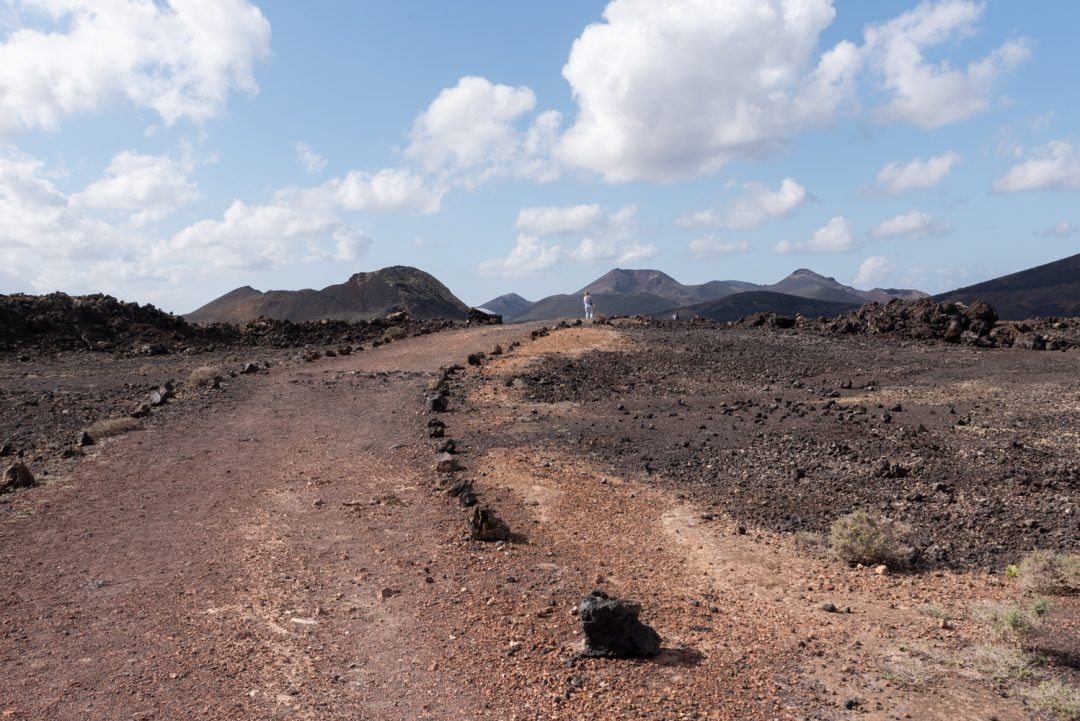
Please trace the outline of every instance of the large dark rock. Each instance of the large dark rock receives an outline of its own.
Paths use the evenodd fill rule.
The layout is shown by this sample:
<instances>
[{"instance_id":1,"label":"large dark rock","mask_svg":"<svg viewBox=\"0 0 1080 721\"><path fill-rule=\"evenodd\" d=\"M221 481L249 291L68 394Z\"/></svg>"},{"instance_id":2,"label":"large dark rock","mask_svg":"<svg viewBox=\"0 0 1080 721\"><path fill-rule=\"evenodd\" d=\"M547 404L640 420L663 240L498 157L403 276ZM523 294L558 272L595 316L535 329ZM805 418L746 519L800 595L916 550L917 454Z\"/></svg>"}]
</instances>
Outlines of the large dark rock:
<instances>
[{"instance_id":1,"label":"large dark rock","mask_svg":"<svg viewBox=\"0 0 1080 721\"><path fill-rule=\"evenodd\" d=\"M502 315L485 311L477 308L470 308L468 312L467 323L471 325L502 324L503 320Z\"/></svg>"},{"instance_id":2,"label":"large dark rock","mask_svg":"<svg viewBox=\"0 0 1080 721\"><path fill-rule=\"evenodd\" d=\"M0 493L5 493L21 488L31 487L36 485L35 478L24 463L20 462L12 465L6 469L2 478L0 478Z\"/></svg>"},{"instance_id":3,"label":"large dark rock","mask_svg":"<svg viewBox=\"0 0 1080 721\"><path fill-rule=\"evenodd\" d=\"M594 589L578 606L586 642L584 656L615 658L652 657L659 653L661 640L657 632L639 620L640 604L630 601L612 598L602 591Z\"/></svg>"},{"instance_id":4,"label":"large dark rock","mask_svg":"<svg viewBox=\"0 0 1080 721\"><path fill-rule=\"evenodd\" d=\"M443 412L447 410L448 406L448 400L446 396L440 393L435 393L425 396L425 407L428 412Z\"/></svg>"},{"instance_id":5,"label":"large dark rock","mask_svg":"<svg viewBox=\"0 0 1080 721\"><path fill-rule=\"evenodd\" d=\"M493 509L486 507L474 506L468 520L471 536L474 540L485 541L504 541L510 538L509 528Z\"/></svg>"}]
</instances>

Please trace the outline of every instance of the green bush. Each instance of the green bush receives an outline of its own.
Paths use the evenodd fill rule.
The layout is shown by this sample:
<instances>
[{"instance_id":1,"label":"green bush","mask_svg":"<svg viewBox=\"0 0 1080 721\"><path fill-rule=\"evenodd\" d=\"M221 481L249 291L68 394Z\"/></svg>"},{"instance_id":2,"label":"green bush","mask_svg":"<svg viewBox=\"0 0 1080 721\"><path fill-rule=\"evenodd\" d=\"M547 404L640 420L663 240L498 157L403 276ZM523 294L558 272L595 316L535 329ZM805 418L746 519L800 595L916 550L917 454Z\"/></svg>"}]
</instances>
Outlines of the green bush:
<instances>
[{"instance_id":1,"label":"green bush","mask_svg":"<svg viewBox=\"0 0 1080 721\"><path fill-rule=\"evenodd\" d=\"M911 548L906 544L907 528L878 514L859 509L838 519L832 524L830 532L830 545L838 558L850 564L876 565L883 564L895 569L907 568L911 560Z\"/></svg>"}]
</instances>

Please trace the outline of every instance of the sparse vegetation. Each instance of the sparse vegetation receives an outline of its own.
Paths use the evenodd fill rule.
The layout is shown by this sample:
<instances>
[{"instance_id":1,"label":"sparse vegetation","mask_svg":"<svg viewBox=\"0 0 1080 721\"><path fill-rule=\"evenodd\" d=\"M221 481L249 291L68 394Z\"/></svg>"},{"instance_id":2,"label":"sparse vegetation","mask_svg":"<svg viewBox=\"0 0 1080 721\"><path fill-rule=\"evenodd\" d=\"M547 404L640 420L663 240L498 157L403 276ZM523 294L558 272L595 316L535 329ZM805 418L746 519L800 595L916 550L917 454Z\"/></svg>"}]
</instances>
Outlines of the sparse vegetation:
<instances>
[{"instance_id":1,"label":"sparse vegetation","mask_svg":"<svg viewBox=\"0 0 1080 721\"><path fill-rule=\"evenodd\" d=\"M1080 721L1080 689L1075 686L1052 680L1042 681L1036 688L1025 690L1022 694L1030 704L1040 711L1046 712L1068 721Z\"/></svg>"},{"instance_id":2,"label":"sparse vegetation","mask_svg":"<svg viewBox=\"0 0 1080 721\"><path fill-rule=\"evenodd\" d=\"M952 619L952 615L947 611L931 604L925 604L920 606L916 609L918 613L941 620L948 621Z\"/></svg>"},{"instance_id":3,"label":"sparse vegetation","mask_svg":"<svg viewBox=\"0 0 1080 721\"><path fill-rule=\"evenodd\" d=\"M838 558L850 564L876 565L883 564L895 569L905 568L909 565L911 556L910 549L905 542L908 531L906 527L875 513L860 509L838 519L832 525L830 533L830 545Z\"/></svg>"},{"instance_id":4,"label":"sparse vegetation","mask_svg":"<svg viewBox=\"0 0 1080 721\"><path fill-rule=\"evenodd\" d=\"M404 339L408 336L408 330L403 326L393 326L385 330L382 336L382 343L389 343L393 341Z\"/></svg>"},{"instance_id":5,"label":"sparse vegetation","mask_svg":"<svg viewBox=\"0 0 1080 721\"><path fill-rule=\"evenodd\" d=\"M1020 583L1026 590L1036 593L1059 595L1071 595L1080 594L1080 554L1066 554L1043 550L1036 550L1024 556L1017 569L1017 575Z\"/></svg>"},{"instance_id":6,"label":"sparse vegetation","mask_svg":"<svg viewBox=\"0 0 1080 721\"><path fill-rule=\"evenodd\" d=\"M1038 628L1049 609L1049 604L1043 599L1035 599L1028 606L1012 605L993 602L982 602L973 607L973 617L976 621L986 624L998 637L1010 640L1017 644L1026 636Z\"/></svg>"},{"instance_id":7,"label":"sparse vegetation","mask_svg":"<svg viewBox=\"0 0 1080 721\"><path fill-rule=\"evenodd\" d=\"M218 368L211 366L203 366L193 369L188 380L193 386L198 387L215 386L221 380L222 374Z\"/></svg>"},{"instance_id":8,"label":"sparse vegetation","mask_svg":"<svg viewBox=\"0 0 1080 721\"><path fill-rule=\"evenodd\" d=\"M1042 675L1036 659L1016 647L997 644L979 645L965 651L963 657L958 659L959 665L998 682L1021 682L1038 680Z\"/></svg>"},{"instance_id":9,"label":"sparse vegetation","mask_svg":"<svg viewBox=\"0 0 1080 721\"><path fill-rule=\"evenodd\" d=\"M797 531L794 535L796 543L803 547L814 548L823 548L829 546L829 539L826 534L809 531Z\"/></svg>"},{"instance_id":10,"label":"sparse vegetation","mask_svg":"<svg viewBox=\"0 0 1080 721\"><path fill-rule=\"evenodd\" d=\"M935 675L932 669L921 659L909 655L908 657L890 659L884 662L880 671L880 678L901 688L910 689L918 689L925 688L929 682Z\"/></svg>"},{"instance_id":11,"label":"sparse vegetation","mask_svg":"<svg viewBox=\"0 0 1080 721\"><path fill-rule=\"evenodd\" d=\"M87 433L96 440L119 435L138 429L140 425L136 419L124 416L104 419L95 422L87 429Z\"/></svg>"}]
</instances>

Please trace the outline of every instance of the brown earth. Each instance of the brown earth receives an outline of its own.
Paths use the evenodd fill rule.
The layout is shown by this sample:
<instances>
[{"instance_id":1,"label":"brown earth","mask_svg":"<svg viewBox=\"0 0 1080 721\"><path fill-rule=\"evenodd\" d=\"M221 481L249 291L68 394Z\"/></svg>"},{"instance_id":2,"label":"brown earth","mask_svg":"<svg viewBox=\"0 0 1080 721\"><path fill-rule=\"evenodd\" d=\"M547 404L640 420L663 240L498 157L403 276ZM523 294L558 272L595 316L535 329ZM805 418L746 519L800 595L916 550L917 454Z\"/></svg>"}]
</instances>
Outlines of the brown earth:
<instances>
[{"instance_id":1,"label":"brown earth","mask_svg":"<svg viewBox=\"0 0 1080 721\"><path fill-rule=\"evenodd\" d=\"M973 602L1023 597L1002 566L1030 546L1075 550L1077 502L1076 354L990 349L748 328L596 326L567 329L528 340L536 325L456 329L311 363L269 354L270 369L226 379L219 389L183 384L193 364L238 365L241 355L109 360L99 353L3 362L5 434L30 424L19 450L46 484L0 497L0 715L17 719L884 719L1032 719L1038 713L1023 697L1037 682L1006 664L1013 645L996 643L972 617ZM854 505L880 506L915 525L925 560L907 574L845 567L795 531L817 531ZM641 661L575 659L582 646L575 604L594 587L638 601L665 643L659 658ZM509 544L470 541L463 508L442 493L422 400L440 368L455 362L465 369L450 376L450 410L439 415L481 503L495 509L515 534ZM177 398L145 417L141 429L82 449L89 455L60 458L57 445L30 446L72 428L127 404L169 377L178 379ZM1055 598L1044 630L1021 641L1048 661L1029 672L1078 684L1080 612L1075 598ZM955 513L944 540L922 518ZM879 473L882 458L908 470L901 479ZM464 362L476 350L490 353L478 366ZM988 536L996 516L1007 532ZM945 555L926 553L949 541Z\"/></svg>"}]
</instances>

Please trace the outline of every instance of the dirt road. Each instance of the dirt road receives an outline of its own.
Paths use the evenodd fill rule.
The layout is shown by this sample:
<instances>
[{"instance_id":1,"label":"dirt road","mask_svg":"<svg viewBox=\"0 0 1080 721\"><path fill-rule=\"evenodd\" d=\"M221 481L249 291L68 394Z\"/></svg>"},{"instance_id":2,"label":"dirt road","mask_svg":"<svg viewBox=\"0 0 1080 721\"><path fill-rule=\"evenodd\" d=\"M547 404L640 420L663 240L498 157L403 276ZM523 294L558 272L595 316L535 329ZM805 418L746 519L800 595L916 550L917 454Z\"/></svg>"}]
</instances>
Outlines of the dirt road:
<instances>
[{"instance_id":1,"label":"dirt road","mask_svg":"<svg viewBox=\"0 0 1080 721\"><path fill-rule=\"evenodd\" d=\"M0 516L0 715L15 719L641 719L1029 718L1023 706L973 678L940 681L936 662L969 642L976 631L957 623L947 629L917 608L964 599L1002 596L1000 580L978 574L880 575L799 555L792 537L737 527L678 496L551 444L583 411L572 404L528 404L504 390L514 371L545 355L572 356L591 349L617 350L629 341L609 327L569 329L529 342L530 325L466 329L409 339L355 355L284 367L247 379L228 403L179 409L167 421L113 440L63 478L8 498ZM443 419L483 503L499 510L517 536L515 543L485 544L468 540L464 509L437 491L422 395L439 368L517 339L525 344L462 373ZM581 644L573 608L594 587L644 602L643 618L665 638L661 657L648 661L573 660ZM834 601L841 613L822 612L823 601Z\"/></svg>"}]
</instances>

